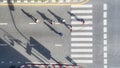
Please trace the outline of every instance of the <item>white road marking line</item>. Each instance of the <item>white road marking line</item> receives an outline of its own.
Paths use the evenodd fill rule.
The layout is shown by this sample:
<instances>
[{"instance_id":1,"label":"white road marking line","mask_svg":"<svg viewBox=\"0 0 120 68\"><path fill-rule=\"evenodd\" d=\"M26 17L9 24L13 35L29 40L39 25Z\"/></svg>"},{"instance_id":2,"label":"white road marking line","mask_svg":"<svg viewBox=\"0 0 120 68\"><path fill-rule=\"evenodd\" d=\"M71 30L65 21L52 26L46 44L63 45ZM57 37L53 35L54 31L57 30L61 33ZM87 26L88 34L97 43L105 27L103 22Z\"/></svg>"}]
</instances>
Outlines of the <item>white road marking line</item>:
<instances>
[{"instance_id":1,"label":"white road marking line","mask_svg":"<svg viewBox=\"0 0 120 68\"><path fill-rule=\"evenodd\" d=\"M107 39L107 34L104 34L104 39Z\"/></svg>"},{"instance_id":2,"label":"white road marking line","mask_svg":"<svg viewBox=\"0 0 120 68\"><path fill-rule=\"evenodd\" d=\"M103 14L103 18L107 18L107 12L104 12Z\"/></svg>"},{"instance_id":3,"label":"white road marking line","mask_svg":"<svg viewBox=\"0 0 120 68\"><path fill-rule=\"evenodd\" d=\"M22 1L18 0L17 1L17 3L20 3Z\"/></svg>"},{"instance_id":4,"label":"white road marking line","mask_svg":"<svg viewBox=\"0 0 120 68\"><path fill-rule=\"evenodd\" d=\"M31 62L35 64L40 64L40 62ZM41 64L41 66L42 66L42 65Z\"/></svg>"},{"instance_id":5,"label":"white road marking line","mask_svg":"<svg viewBox=\"0 0 120 68\"><path fill-rule=\"evenodd\" d=\"M93 52L93 50L91 49L71 49L71 52Z\"/></svg>"},{"instance_id":6,"label":"white road marking line","mask_svg":"<svg viewBox=\"0 0 120 68\"><path fill-rule=\"evenodd\" d=\"M62 24L58 22L57 22L54 24Z\"/></svg>"},{"instance_id":7,"label":"white road marking line","mask_svg":"<svg viewBox=\"0 0 120 68\"><path fill-rule=\"evenodd\" d=\"M9 61L10 64L14 62L10 61Z\"/></svg>"},{"instance_id":8,"label":"white road marking line","mask_svg":"<svg viewBox=\"0 0 120 68\"><path fill-rule=\"evenodd\" d=\"M8 23L0 23L0 25L8 25Z\"/></svg>"},{"instance_id":9,"label":"white road marking line","mask_svg":"<svg viewBox=\"0 0 120 68\"><path fill-rule=\"evenodd\" d=\"M57 2L55 0L51 0L51 2Z\"/></svg>"},{"instance_id":10,"label":"white road marking line","mask_svg":"<svg viewBox=\"0 0 120 68\"><path fill-rule=\"evenodd\" d=\"M8 44L0 44L0 46L8 46Z\"/></svg>"},{"instance_id":11,"label":"white road marking line","mask_svg":"<svg viewBox=\"0 0 120 68\"><path fill-rule=\"evenodd\" d=\"M1 61L2 64L6 62L2 61Z\"/></svg>"},{"instance_id":12,"label":"white road marking line","mask_svg":"<svg viewBox=\"0 0 120 68\"><path fill-rule=\"evenodd\" d=\"M103 24L105 27L107 24L107 19L104 19Z\"/></svg>"},{"instance_id":13,"label":"white road marking line","mask_svg":"<svg viewBox=\"0 0 120 68\"><path fill-rule=\"evenodd\" d=\"M104 52L104 58L107 58L107 53Z\"/></svg>"},{"instance_id":14,"label":"white road marking line","mask_svg":"<svg viewBox=\"0 0 120 68\"><path fill-rule=\"evenodd\" d=\"M64 46L61 44L55 44L55 46Z\"/></svg>"},{"instance_id":15,"label":"white road marking line","mask_svg":"<svg viewBox=\"0 0 120 68\"><path fill-rule=\"evenodd\" d=\"M86 15L84 16L80 15L82 16L77 15L76 17L80 19L82 18L83 19L92 19L94 17L91 15ZM75 16L71 16L71 19L76 19Z\"/></svg>"},{"instance_id":16,"label":"white road marking line","mask_svg":"<svg viewBox=\"0 0 120 68\"><path fill-rule=\"evenodd\" d=\"M71 47L92 47L93 46L92 43L73 43L72 42Z\"/></svg>"},{"instance_id":17,"label":"white road marking line","mask_svg":"<svg viewBox=\"0 0 120 68\"><path fill-rule=\"evenodd\" d=\"M71 2L71 0L66 0L66 2Z\"/></svg>"},{"instance_id":18,"label":"white road marking line","mask_svg":"<svg viewBox=\"0 0 120 68\"><path fill-rule=\"evenodd\" d=\"M28 1L26 0L24 0L24 3L28 3Z\"/></svg>"},{"instance_id":19,"label":"white road marking line","mask_svg":"<svg viewBox=\"0 0 120 68\"><path fill-rule=\"evenodd\" d=\"M79 21L71 21L71 24L74 25L83 24L83 22ZM93 22L91 21L85 21L84 25L85 24L93 24Z\"/></svg>"},{"instance_id":20,"label":"white road marking line","mask_svg":"<svg viewBox=\"0 0 120 68\"><path fill-rule=\"evenodd\" d=\"M43 3L39 0L36 2L41 3Z\"/></svg>"},{"instance_id":21,"label":"white road marking line","mask_svg":"<svg viewBox=\"0 0 120 68\"><path fill-rule=\"evenodd\" d=\"M107 59L104 59L104 64L107 64Z\"/></svg>"},{"instance_id":22,"label":"white road marking line","mask_svg":"<svg viewBox=\"0 0 120 68\"><path fill-rule=\"evenodd\" d=\"M107 46L104 46L104 51L107 51Z\"/></svg>"},{"instance_id":23,"label":"white road marking line","mask_svg":"<svg viewBox=\"0 0 120 68\"><path fill-rule=\"evenodd\" d=\"M36 1L32 0L31 1L31 3L34 3Z\"/></svg>"},{"instance_id":24,"label":"white road marking line","mask_svg":"<svg viewBox=\"0 0 120 68\"><path fill-rule=\"evenodd\" d=\"M71 54L71 57L74 58L92 58L94 56L91 54Z\"/></svg>"},{"instance_id":25,"label":"white road marking line","mask_svg":"<svg viewBox=\"0 0 120 68\"><path fill-rule=\"evenodd\" d=\"M10 61L8 62L11 64L14 62Z\"/></svg>"},{"instance_id":26,"label":"white road marking line","mask_svg":"<svg viewBox=\"0 0 120 68\"><path fill-rule=\"evenodd\" d=\"M107 65L104 65L104 68L108 68Z\"/></svg>"},{"instance_id":27,"label":"white road marking line","mask_svg":"<svg viewBox=\"0 0 120 68\"><path fill-rule=\"evenodd\" d=\"M104 45L107 45L107 40L105 40L103 41Z\"/></svg>"},{"instance_id":28,"label":"white road marking line","mask_svg":"<svg viewBox=\"0 0 120 68\"><path fill-rule=\"evenodd\" d=\"M93 63L93 60L73 60L77 63Z\"/></svg>"},{"instance_id":29,"label":"white road marking line","mask_svg":"<svg viewBox=\"0 0 120 68\"><path fill-rule=\"evenodd\" d=\"M3 0L3 3L6 3L7 1L8 0Z\"/></svg>"},{"instance_id":30,"label":"white road marking line","mask_svg":"<svg viewBox=\"0 0 120 68\"><path fill-rule=\"evenodd\" d=\"M18 61L17 63L20 64L22 62Z\"/></svg>"},{"instance_id":31,"label":"white road marking line","mask_svg":"<svg viewBox=\"0 0 120 68\"><path fill-rule=\"evenodd\" d=\"M79 5L81 6L75 5L71 5L71 8L92 8L94 6L91 4L87 4L85 5Z\"/></svg>"},{"instance_id":32,"label":"white road marking line","mask_svg":"<svg viewBox=\"0 0 120 68\"><path fill-rule=\"evenodd\" d=\"M104 27L103 30L105 32L107 32L107 27Z\"/></svg>"},{"instance_id":33,"label":"white road marking line","mask_svg":"<svg viewBox=\"0 0 120 68\"><path fill-rule=\"evenodd\" d=\"M92 36L94 34L91 32L72 32L71 35L74 36L84 35L87 36Z\"/></svg>"},{"instance_id":34,"label":"white road marking line","mask_svg":"<svg viewBox=\"0 0 120 68\"><path fill-rule=\"evenodd\" d=\"M31 62L24 62L27 63L33 63Z\"/></svg>"},{"instance_id":35,"label":"white road marking line","mask_svg":"<svg viewBox=\"0 0 120 68\"><path fill-rule=\"evenodd\" d=\"M108 68L107 65L107 18L106 20L107 16L107 4L104 4L103 7L104 12L103 13L103 18L104 18L103 23L104 29L103 27L104 36L103 34L104 38L103 42L104 46L104 68Z\"/></svg>"},{"instance_id":36,"label":"white road marking line","mask_svg":"<svg viewBox=\"0 0 120 68\"><path fill-rule=\"evenodd\" d=\"M60 0L59 3L61 3L66 2L64 0Z\"/></svg>"},{"instance_id":37,"label":"white road marking line","mask_svg":"<svg viewBox=\"0 0 120 68\"><path fill-rule=\"evenodd\" d=\"M90 27L74 27L73 25L72 30L92 30L94 28Z\"/></svg>"},{"instance_id":38,"label":"white road marking line","mask_svg":"<svg viewBox=\"0 0 120 68\"><path fill-rule=\"evenodd\" d=\"M104 4L103 6L103 10L107 10L107 4Z\"/></svg>"},{"instance_id":39,"label":"white road marking line","mask_svg":"<svg viewBox=\"0 0 120 68\"><path fill-rule=\"evenodd\" d=\"M28 23L31 24L38 24L36 23Z\"/></svg>"},{"instance_id":40,"label":"white road marking line","mask_svg":"<svg viewBox=\"0 0 120 68\"><path fill-rule=\"evenodd\" d=\"M71 41L93 41L93 39L91 38L71 38Z\"/></svg>"},{"instance_id":41,"label":"white road marking line","mask_svg":"<svg viewBox=\"0 0 120 68\"><path fill-rule=\"evenodd\" d=\"M92 10L71 10L71 13L92 13Z\"/></svg>"}]
</instances>

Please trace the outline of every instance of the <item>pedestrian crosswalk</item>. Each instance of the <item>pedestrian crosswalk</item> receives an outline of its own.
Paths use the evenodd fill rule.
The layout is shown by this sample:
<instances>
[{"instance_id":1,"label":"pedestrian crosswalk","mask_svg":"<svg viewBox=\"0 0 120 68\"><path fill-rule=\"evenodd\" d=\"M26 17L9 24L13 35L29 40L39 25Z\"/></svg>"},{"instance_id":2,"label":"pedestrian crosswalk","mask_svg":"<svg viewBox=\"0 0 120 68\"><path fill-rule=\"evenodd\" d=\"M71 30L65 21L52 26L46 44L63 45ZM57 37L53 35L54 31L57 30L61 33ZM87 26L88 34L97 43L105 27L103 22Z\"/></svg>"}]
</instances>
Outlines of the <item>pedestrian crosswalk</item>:
<instances>
[{"instance_id":1,"label":"pedestrian crosswalk","mask_svg":"<svg viewBox=\"0 0 120 68\"><path fill-rule=\"evenodd\" d=\"M76 5L71 5L71 13L70 11L71 15L71 24L73 27L72 26L71 39L71 58L77 63L88 63L86 64L90 63L93 63L93 51L92 46L93 48L93 42L92 44L93 40L93 25L92 27L93 21L92 22L93 16L92 14L93 10L92 12L93 5L91 4L88 4L84 5L78 5L80 6ZM85 22L84 24L82 20L86 21Z\"/></svg>"}]
</instances>

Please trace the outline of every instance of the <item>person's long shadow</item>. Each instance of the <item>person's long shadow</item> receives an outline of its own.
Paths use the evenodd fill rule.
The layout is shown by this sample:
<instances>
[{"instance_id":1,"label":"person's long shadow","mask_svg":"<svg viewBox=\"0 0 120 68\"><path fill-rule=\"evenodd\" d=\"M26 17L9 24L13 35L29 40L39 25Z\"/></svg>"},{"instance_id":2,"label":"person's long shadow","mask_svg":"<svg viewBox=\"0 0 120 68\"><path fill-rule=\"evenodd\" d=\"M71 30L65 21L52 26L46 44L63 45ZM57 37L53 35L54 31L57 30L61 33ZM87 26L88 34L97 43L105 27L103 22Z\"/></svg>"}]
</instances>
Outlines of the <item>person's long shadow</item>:
<instances>
[{"instance_id":1,"label":"person's long shadow","mask_svg":"<svg viewBox=\"0 0 120 68\"><path fill-rule=\"evenodd\" d=\"M54 58L53 58L50 51L40 43L33 38L34 37L30 37L30 44L36 45L32 47L35 49L40 53L46 58L49 60L51 59L55 61L56 63L60 63Z\"/></svg>"},{"instance_id":2,"label":"person's long shadow","mask_svg":"<svg viewBox=\"0 0 120 68\"><path fill-rule=\"evenodd\" d=\"M71 16L74 16L77 21L80 21L84 23L86 21L82 18L79 18L74 14L68 11L67 13Z\"/></svg>"},{"instance_id":3,"label":"person's long shadow","mask_svg":"<svg viewBox=\"0 0 120 68\"><path fill-rule=\"evenodd\" d=\"M77 64L73 59L68 56L66 56L66 59L74 65L78 65Z\"/></svg>"},{"instance_id":4,"label":"person's long shadow","mask_svg":"<svg viewBox=\"0 0 120 68\"><path fill-rule=\"evenodd\" d=\"M64 26L71 30L72 26L72 25L66 23L65 20L54 13L50 10L48 8L48 10L58 21L59 22L62 24L66 25Z\"/></svg>"},{"instance_id":5,"label":"person's long shadow","mask_svg":"<svg viewBox=\"0 0 120 68\"><path fill-rule=\"evenodd\" d=\"M25 11L26 10L21 9L22 12L29 17L30 17L35 23L37 19L33 16Z\"/></svg>"},{"instance_id":6,"label":"person's long shadow","mask_svg":"<svg viewBox=\"0 0 120 68\"><path fill-rule=\"evenodd\" d=\"M51 24L52 24L52 20L49 18L44 14L38 11L35 11L40 15L41 15L42 18L47 21Z\"/></svg>"},{"instance_id":7,"label":"person's long shadow","mask_svg":"<svg viewBox=\"0 0 120 68\"><path fill-rule=\"evenodd\" d=\"M14 17L12 11L16 10L15 9L14 6L11 1L11 0L6 1L8 2L8 7L10 11L11 18L13 22L13 24L16 29L20 34L22 36L27 40L28 40L27 37L25 37L23 33L20 31L16 25Z\"/></svg>"},{"instance_id":8,"label":"person's long shadow","mask_svg":"<svg viewBox=\"0 0 120 68\"><path fill-rule=\"evenodd\" d=\"M60 32L59 32L52 27L48 24L45 22L43 23L47 26L48 26L51 31L53 31L60 36L62 36L64 35Z\"/></svg>"},{"instance_id":9,"label":"person's long shadow","mask_svg":"<svg viewBox=\"0 0 120 68\"><path fill-rule=\"evenodd\" d=\"M58 21L59 22L63 24L66 24L62 21L65 20L54 13L50 10L48 8L48 10Z\"/></svg>"},{"instance_id":10,"label":"person's long shadow","mask_svg":"<svg viewBox=\"0 0 120 68\"><path fill-rule=\"evenodd\" d=\"M8 6L11 11L14 11L15 9L13 3L12 4L11 0L7 0Z\"/></svg>"}]
</instances>

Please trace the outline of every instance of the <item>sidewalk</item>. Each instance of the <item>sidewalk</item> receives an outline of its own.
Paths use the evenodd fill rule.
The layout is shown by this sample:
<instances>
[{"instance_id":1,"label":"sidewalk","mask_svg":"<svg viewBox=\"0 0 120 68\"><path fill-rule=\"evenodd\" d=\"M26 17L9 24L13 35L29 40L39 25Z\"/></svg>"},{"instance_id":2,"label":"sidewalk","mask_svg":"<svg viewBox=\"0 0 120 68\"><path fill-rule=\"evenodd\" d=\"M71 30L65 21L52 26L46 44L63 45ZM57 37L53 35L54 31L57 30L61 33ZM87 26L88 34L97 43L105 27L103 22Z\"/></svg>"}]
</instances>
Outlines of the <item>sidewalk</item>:
<instances>
[{"instance_id":1,"label":"sidewalk","mask_svg":"<svg viewBox=\"0 0 120 68\"><path fill-rule=\"evenodd\" d=\"M10 4L9 5L13 5L14 3L14 6L65 6L76 5L80 5L88 3L90 0L43 0L45 1L42 0L6 0L2 1L0 0L0 6L8 6L8 2L9 1L10 1Z\"/></svg>"},{"instance_id":2,"label":"sidewalk","mask_svg":"<svg viewBox=\"0 0 120 68\"><path fill-rule=\"evenodd\" d=\"M29 3L43 4L74 4L84 2L89 0L0 0L0 4L1 3L5 4L9 2L8 1L12 3L19 3L17 4L22 3L26 3L24 4Z\"/></svg>"}]
</instances>

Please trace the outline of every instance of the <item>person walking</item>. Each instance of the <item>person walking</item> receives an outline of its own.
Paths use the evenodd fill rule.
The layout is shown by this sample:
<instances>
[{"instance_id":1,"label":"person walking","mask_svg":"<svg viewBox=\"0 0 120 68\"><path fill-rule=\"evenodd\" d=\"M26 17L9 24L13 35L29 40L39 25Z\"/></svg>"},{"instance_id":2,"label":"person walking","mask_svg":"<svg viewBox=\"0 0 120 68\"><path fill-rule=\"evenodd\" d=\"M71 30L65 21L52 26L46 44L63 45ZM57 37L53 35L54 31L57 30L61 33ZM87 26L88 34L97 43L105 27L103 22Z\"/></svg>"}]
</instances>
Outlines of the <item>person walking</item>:
<instances>
[{"instance_id":1,"label":"person walking","mask_svg":"<svg viewBox=\"0 0 120 68\"><path fill-rule=\"evenodd\" d=\"M85 20L83 19L81 19L81 21L84 25L85 24Z\"/></svg>"},{"instance_id":2,"label":"person walking","mask_svg":"<svg viewBox=\"0 0 120 68\"><path fill-rule=\"evenodd\" d=\"M35 18L35 23L38 23L39 21L39 20Z\"/></svg>"}]
</instances>

